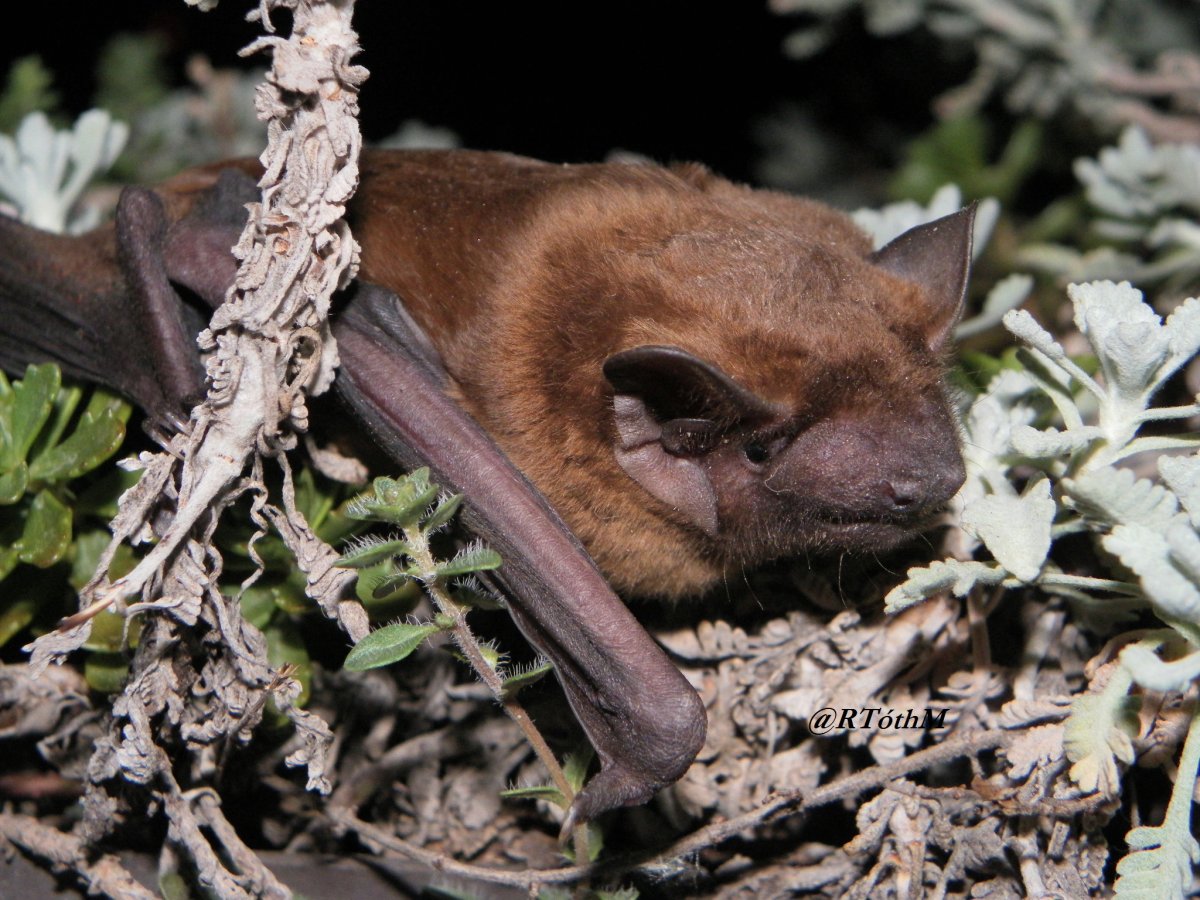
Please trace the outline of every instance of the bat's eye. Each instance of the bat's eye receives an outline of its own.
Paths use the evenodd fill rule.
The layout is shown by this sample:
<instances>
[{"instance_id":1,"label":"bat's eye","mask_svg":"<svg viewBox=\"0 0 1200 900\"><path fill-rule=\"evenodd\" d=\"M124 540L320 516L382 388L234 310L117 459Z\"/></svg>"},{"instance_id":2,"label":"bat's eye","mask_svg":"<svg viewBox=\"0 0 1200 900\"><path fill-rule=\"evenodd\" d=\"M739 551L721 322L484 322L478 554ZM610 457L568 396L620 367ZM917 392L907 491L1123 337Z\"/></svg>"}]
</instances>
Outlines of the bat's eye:
<instances>
[{"instance_id":1,"label":"bat's eye","mask_svg":"<svg viewBox=\"0 0 1200 900\"><path fill-rule=\"evenodd\" d=\"M751 441L743 446L743 452L747 460L751 463L757 465L766 462L770 455L768 448L762 443L755 441Z\"/></svg>"}]
</instances>

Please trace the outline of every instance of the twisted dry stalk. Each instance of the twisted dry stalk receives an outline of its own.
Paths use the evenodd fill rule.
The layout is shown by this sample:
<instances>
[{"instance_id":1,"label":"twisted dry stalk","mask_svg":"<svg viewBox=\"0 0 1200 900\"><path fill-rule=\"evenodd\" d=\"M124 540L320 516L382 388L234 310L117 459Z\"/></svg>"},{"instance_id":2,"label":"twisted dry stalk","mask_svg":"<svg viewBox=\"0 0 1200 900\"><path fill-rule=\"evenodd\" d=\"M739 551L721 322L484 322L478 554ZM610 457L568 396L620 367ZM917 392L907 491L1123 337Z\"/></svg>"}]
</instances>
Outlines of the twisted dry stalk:
<instances>
[{"instance_id":1,"label":"twisted dry stalk","mask_svg":"<svg viewBox=\"0 0 1200 900\"><path fill-rule=\"evenodd\" d=\"M327 321L331 296L357 273L358 248L341 216L358 183L357 91L367 72L349 62L359 49L351 24L353 0L261 0L255 13L268 33L242 52L272 51L272 67L256 98L257 114L269 124L261 202L250 206L248 221L234 252L241 262L236 281L198 342L207 353L208 395L162 453L141 455L142 480L121 499L111 543L92 582L82 591L83 610L29 646L35 674L85 644L97 611L150 612L123 694L115 700L109 734L98 743L89 770L82 838L92 842L115 827L123 801L120 781L147 785L168 815L168 840L186 849L204 883L224 896L291 896L256 860L250 861L205 785L211 779L210 747L245 738L261 716L265 695L275 693L297 727L297 749L287 762L308 767L308 787L328 791L324 763L331 737L323 721L290 705L299 685L273 678L262 634L242 619L237 601L223 597L217 586L223 563L210 539L224 510L245 492L253 496L256 520L274 522L306 571L314 599L357 641L369 628L361 605L339 599L350 573L330 573L335 554L316 539L294 506L285 453L307 427L306 394L323 392L331 383L338 358ZM153 536L158 542L129 574L110 583L106 570L121 542L142 543ZM262 463L270 457L285 469L283 508L268 503ZM191 754L190 785L182 784L165 746L183 743ZM288 38L275 36L270 13L289 10L294 28ZM197 670L192 653L201 641L205 652ZM165 507L170 521L160 526Z\"/></svg>"}]
</instances>

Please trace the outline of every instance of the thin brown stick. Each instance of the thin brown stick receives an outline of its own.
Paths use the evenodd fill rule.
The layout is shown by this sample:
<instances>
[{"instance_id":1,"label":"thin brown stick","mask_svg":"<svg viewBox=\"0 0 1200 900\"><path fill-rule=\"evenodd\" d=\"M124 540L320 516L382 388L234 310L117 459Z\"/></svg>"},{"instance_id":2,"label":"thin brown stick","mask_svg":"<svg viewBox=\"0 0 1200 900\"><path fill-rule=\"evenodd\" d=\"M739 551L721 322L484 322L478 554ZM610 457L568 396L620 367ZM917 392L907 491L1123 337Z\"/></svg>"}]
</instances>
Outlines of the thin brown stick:
<instances>
[{"instance_id":1,"label":"thin brown stick","mask_svg":"<svg viewBox=\"0 0 1200 900\"><path fill-rule=\"evenodd\" d=\"M367 842L426 864L437 871L508 886L532 888L539 885L572 883L595 876L614 877L634 872L653 872L677 867L677 860L696 854L785 814L800 814L836 801L847 799L924 769L1009 744L1020 733L1015 731L995 731L949 741L921 750L891 764L874 766L807 793L797 790L776 792L755 809L742 815L706 826L661 849L628 854L597 864L572 866L546 870L506 870L466 864L414 845L358 818L347 810L328 811L328 815L341 828L357 833Z\"/></svg>"},{"instance_id":2,"label":"thin brown stick","mask_svg":"<svg viewBox=\"0 0 1200 900\"><path fill-rule=\"evenodd\" d=\"M88 893L134 900L154 900L158 895L141 885L121 864L115 855L107 854L94 858L89 848L81 838L43 824L34 818L20 814L0 813L0 844L7 842L19 848L30 856L49 864L55 870L69 870L75 874L87 885Z\"/></svg>"}]
</instances>

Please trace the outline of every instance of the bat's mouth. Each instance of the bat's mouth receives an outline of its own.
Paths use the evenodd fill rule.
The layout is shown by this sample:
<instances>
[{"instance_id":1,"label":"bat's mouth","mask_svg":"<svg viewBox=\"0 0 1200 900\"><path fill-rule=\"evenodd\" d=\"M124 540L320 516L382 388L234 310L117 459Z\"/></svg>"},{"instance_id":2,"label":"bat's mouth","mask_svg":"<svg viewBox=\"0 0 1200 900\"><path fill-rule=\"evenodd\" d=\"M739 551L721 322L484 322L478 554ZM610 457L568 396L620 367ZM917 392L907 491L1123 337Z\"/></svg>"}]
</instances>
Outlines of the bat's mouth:
<instances>
[{"instance_id":1,"label":"bat's mouth","mask_svg":"<svg viewBox=\"0 0 1200 900\"><path fill-rule=\"evenodd\" d=\"M938 523L941 510L917 516L860 518L839 517L834 519L812 521L804 530L815 535L815 545L841 550L886 551L906 543Z\"/></svg>"}]
</instances>

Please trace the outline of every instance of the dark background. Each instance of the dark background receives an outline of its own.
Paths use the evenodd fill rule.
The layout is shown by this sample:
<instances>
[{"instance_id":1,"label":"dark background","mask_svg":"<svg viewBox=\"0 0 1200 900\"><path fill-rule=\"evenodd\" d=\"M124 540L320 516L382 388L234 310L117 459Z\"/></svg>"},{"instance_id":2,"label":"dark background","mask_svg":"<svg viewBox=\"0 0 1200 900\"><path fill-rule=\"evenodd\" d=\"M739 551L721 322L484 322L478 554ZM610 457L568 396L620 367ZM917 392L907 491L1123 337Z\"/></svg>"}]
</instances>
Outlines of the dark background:
<instances>
[{"instance_id":1,"label":"dark background","mask_svg":"<svg viewBox=\"0 0 1200 900\"><path fill-rule=\"evenodd\" d=\"M369 140L382 139L409 117L455 130L467 147L512 151L555 161L596 161L615 147L642 153L662 162L697 158L730 177L753 181L762 151L761 120L786 105L802 110L822 129L838 136L837 170L893 166L906 137L921 131L931 122L930 99L955 82L944 66L920 66L931 58L910 35L902 42L868 41L855 19L848 20L834 46L812 62L786 59L780 46L798 20L770 14L764 0L699 3L682 0L620 0L603 4L415 2L359 0L354 17L364 51L357 60L372 71L361 100L364 133ZM193 53L205 53L217 67L265 65L268 57L240 61L235 53L261 33L258 24L245 22L246 0L222 0L216 10L204 14L178 0L123 0L43 6L56 21L9 32L4 41L8 59L37 52L53 73L66 110L77 114L90 105L96 59L107 37L118 32L154 30L166 39L168 70L183 85L183 62ZM286 34L288 16L280 13L276 25Z\"/></svg>"}]
</instances>

